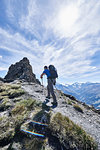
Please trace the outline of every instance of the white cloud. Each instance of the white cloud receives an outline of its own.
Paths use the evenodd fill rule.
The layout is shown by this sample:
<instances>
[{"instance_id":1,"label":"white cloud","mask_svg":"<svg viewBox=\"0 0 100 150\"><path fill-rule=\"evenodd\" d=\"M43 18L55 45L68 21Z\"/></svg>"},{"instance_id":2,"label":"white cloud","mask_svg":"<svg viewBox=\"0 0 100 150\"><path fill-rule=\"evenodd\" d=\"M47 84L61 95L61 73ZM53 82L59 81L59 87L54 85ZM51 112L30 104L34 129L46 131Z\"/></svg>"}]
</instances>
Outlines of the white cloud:
<instances>
[{"instance_id":1,"label":"white cloud","mask_svg":"<svg viewBox=\"0 0 100 150\"><path fill-rule=\"evenodd\" d=\"M2 59L2 56L0 54L0 59Z\"/></svg>"},{"instance_id":2,"label":"white cloud","mask_svg":"<svg viewBox=\"0 0 100 150\"><path fill-rule=\"evenodd\" d=\"M20 28L26 30L26 31L32 33L30 34L34 34L39 40L41 38L39 32L37 31L38 25L40 28L41 23L39 22L40 20L39 16L40 18L40 10L39 10L37 5L36 4L36 0L30 0L28 4L27 13L28 14L22 14L19 21Z\"/></svg>"},{"instance_id":3,"label":"white cloud","mask_svg":"<svg viewBox=\"0 0 100 150\"><path fill-rule=\"evenodd\" d=\"M4 49L16 55L24 57L25 56L29 57L36 73L40 75L41 69L44 65L54 64L57 68L61 78L73 77L78 78L85 76L91 76L95 72L99 72L99 69L97 65L91 66L92 61L92 57L98 50L99 52L100 40L98 34L100 30L99 21L100 23L100 14L99 16L100 2L97 0L92 0L87 2L86 0L83 1L79 0L72 1L64 0L49 1L43 4L39 1L33 0L29 0L26 9L28 11L21 11L17 19L13 7L12 2L8 3L8 8L7 12L10 19L18 20L17 24L19 24L20 30L15 32L15 34L0 28L0 35L1 33L0 42L0 48ZM25 35L30 34L36 38L29 41ZM28 34L24 35L19 31L21 30ZM64 40L62 44L62 39ZM14 7L15 9L15 4Z\"/></svg>"},{"instance_id":4,"label":"white cloud","mask_svg":"<svg viewBox=\"0 0 100 150\"><path fill-rule=\"evenodd\" d=\"M13 7L11 7L12 3L11 0L7 0L9 1L5 1L5 4L8 4L4 6L6 6L6 13L8 17L12 22L14 18L13 9Z\"/></svg>"},{"instance_id":5,"label":"white cloud","mask_svg":"<svg viewBox=\"0 0 100 150\"><path fill-rule=\"evenodd\" d=\"M4 71L8 69L6 68L0 67L0 71Z\"/></svg>"},{"instance_id":6,"label":"white cloud","mask_svg":"<svg viewBox=\"0 0 100 150\"><path fill-rule=\"evenodd\" d=\"M83 34L84 33L86 34L84 35L91 34L96 34L100 29L99 25L100 19L99 14L100 2L96 0L95 1L91 0L93 1L84 1L84 4L83 1L72 1L68 4L67 5L68 1L65 2L67 3L60 3L58 7L57 5L56 8L58 8L53 14L53 15L48 17L50 18L45 21L45 25L47 29L50 28L54 31L54 33L58 35L59 36L67 37L71 37L75 36L75 37ZM96 21L93 21L94 20Z\"/></svg>"},{"instance_id":7,"label":"white cloud","mask_svg":"<svg viewBox=\"0 0 100 150\"><path fill-rule=\"evenodd\" d=\"M77 4L71 4L67 5L63 4L65 5L60 4L60 6L58 10L52 17L50 15L50 19L49 19L45 21L45 25L47 29L50 28L54 31L54 33L61 37L67 37L75 35L76 31L77 33L77 28L75 23L77 20L79 16L79 10L77 6L75 5Z\"/></svg>"}]
</instances>

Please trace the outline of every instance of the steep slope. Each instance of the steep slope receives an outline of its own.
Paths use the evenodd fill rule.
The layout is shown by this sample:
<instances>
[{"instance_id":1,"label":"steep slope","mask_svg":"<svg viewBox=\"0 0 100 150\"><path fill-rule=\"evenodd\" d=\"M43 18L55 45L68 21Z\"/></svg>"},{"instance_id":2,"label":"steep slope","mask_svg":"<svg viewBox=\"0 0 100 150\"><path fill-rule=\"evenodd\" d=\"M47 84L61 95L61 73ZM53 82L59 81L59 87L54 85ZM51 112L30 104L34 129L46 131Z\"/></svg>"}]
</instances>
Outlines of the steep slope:
<instances>
[{"instance_id":1,"label":"steep slope","mask_svg":"<svg viewBox=\"0 0 100 150\"><path fill-rule=\"evenodd\" d=\"M68 95L66 95L59 91L55 90L58 102L58 107L53 109L50 107L50 102L47 103L48 107L44 104L46 93L46 89L42 86L38 84L19 81L15 81L11 83L5 83L1 82L0 85L0 122L1 126L0 127L0 149L3 150L24 150L32 150L34 147L34 150L39 150L44 148L46 150L82 150L86 148L96 150L96 146L93 140L89 135L91 135L98 144L99 150L100 146L100 114L94 111L86 105L84 105L76 100L75 98ZM45 139L37 138L28 134L21 132L21 128L22 129L33 131L33 124L29 123L33 120L45 123L49 125L46 129L42 128L36 126L36 130L38 130L40 134L45 134L46 138ZM81 126L82 128L78 127Z\"/></svg>"},{"instance_id":2,"label":"steep slope","mask_svg":"<svg viewBox=\"0 0 100 150\"><path fill-rule=\"evenodd\" d=\"M53 110L55 114L57 112L61 112L63 115L67 116L73 121L77 124L83 127L83 128L86 132L90 134L95 138L97 138L100 143L100 117L99 119L100 115L97 113L96 113L90 108L86 105L85 106L80 102L74 99L76 98L72 97L69 98L69 95L64 95L63 93L59 94L59 91L56 91L56 93L58 101L58 107ZM35 88L31 85L23 85L23 88L31 95L35 96L36 98L37 99L42 101L43 102L45 100L45 96L43 95L46 95L46 89L43 89L43 94L42 91L39 93L42 93L38 95L36 91L37 91L38 87L34 89ZM76 110L73 106L75 105L73 104L78 104L83 110L84 113L81 113L77 111ZM33 92L34 90L34 94Z\"/></svg>"},{"instance_id":3,"label":"steep slope","mask_svg":"<svg viewBox=\"0 0 100 150\"><path fill-rule=\"evenodd\" d=\"M83 102L84 102L89 105L93 105L94 107L99 109L100 107L100 83L92 83L86 82L88 83L75 83L71 85L67 85L57 84L57 87L58 89L63 91L64 93L69 94L74 96L79 100Z\"/></svg>"}]
</instances>

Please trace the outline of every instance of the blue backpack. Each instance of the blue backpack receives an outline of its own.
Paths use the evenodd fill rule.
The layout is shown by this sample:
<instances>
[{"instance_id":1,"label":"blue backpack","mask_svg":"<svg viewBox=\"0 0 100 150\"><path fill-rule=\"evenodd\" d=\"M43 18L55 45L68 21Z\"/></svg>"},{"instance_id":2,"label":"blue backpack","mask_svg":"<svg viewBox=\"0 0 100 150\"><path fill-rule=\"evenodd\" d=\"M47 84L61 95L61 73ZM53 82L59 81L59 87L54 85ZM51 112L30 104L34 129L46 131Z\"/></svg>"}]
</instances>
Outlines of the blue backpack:
<instances>
[{"instance_id":1,"label":"blue backpack","mask_svg":"<svg viewBox=\"0 0 100 150\"><path fill-rule=\"evenodd\" d=\"M51 74L50 78L54 79L58 78L57 70L56 69L53 65L49 65L50 76Z\"/></svg>"}]
</instances>

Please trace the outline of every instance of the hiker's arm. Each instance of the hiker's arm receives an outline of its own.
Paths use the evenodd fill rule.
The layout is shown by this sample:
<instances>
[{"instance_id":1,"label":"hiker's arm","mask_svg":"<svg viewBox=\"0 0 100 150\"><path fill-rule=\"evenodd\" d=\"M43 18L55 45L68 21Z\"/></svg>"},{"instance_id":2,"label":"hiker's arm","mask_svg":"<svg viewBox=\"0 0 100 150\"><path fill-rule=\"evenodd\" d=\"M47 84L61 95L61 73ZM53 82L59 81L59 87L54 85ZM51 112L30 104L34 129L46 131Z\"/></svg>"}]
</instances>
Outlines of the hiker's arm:
<instances>
[{"instance_id":1,"label":"hiker's arm","mask_svg":"<svg viewBox=\"0 0 100 150\"><path fill-rule=\"evenodd\" d=\"M43 78L43 75L45 75L45 73L42 73L40 77L41 78Z\"/></svg>"}]
</instances>

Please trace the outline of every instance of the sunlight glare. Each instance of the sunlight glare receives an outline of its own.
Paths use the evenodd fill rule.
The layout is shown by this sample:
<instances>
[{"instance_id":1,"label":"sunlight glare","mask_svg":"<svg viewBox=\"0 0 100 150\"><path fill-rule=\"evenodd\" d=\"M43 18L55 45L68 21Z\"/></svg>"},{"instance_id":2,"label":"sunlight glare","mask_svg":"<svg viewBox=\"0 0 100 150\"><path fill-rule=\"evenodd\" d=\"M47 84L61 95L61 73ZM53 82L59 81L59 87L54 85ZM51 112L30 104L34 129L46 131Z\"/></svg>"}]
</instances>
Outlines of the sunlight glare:
<instances>
[{"instance_id":1,"label":"sunlight glare","mask_svg":"<svg viewBox=\"0 0 100 150\"><path fill-rule=\"evenodd\" d=\"M72 5L68 6L66 8L66 6L61 8L60 13L59 11L58 16L59 28L64 31L69 30L72 26L72 24L73 26L76 20L77 20L79 15L78 14L78 8L76 7L77 6Z\"/></svg>"}]
</instances>

